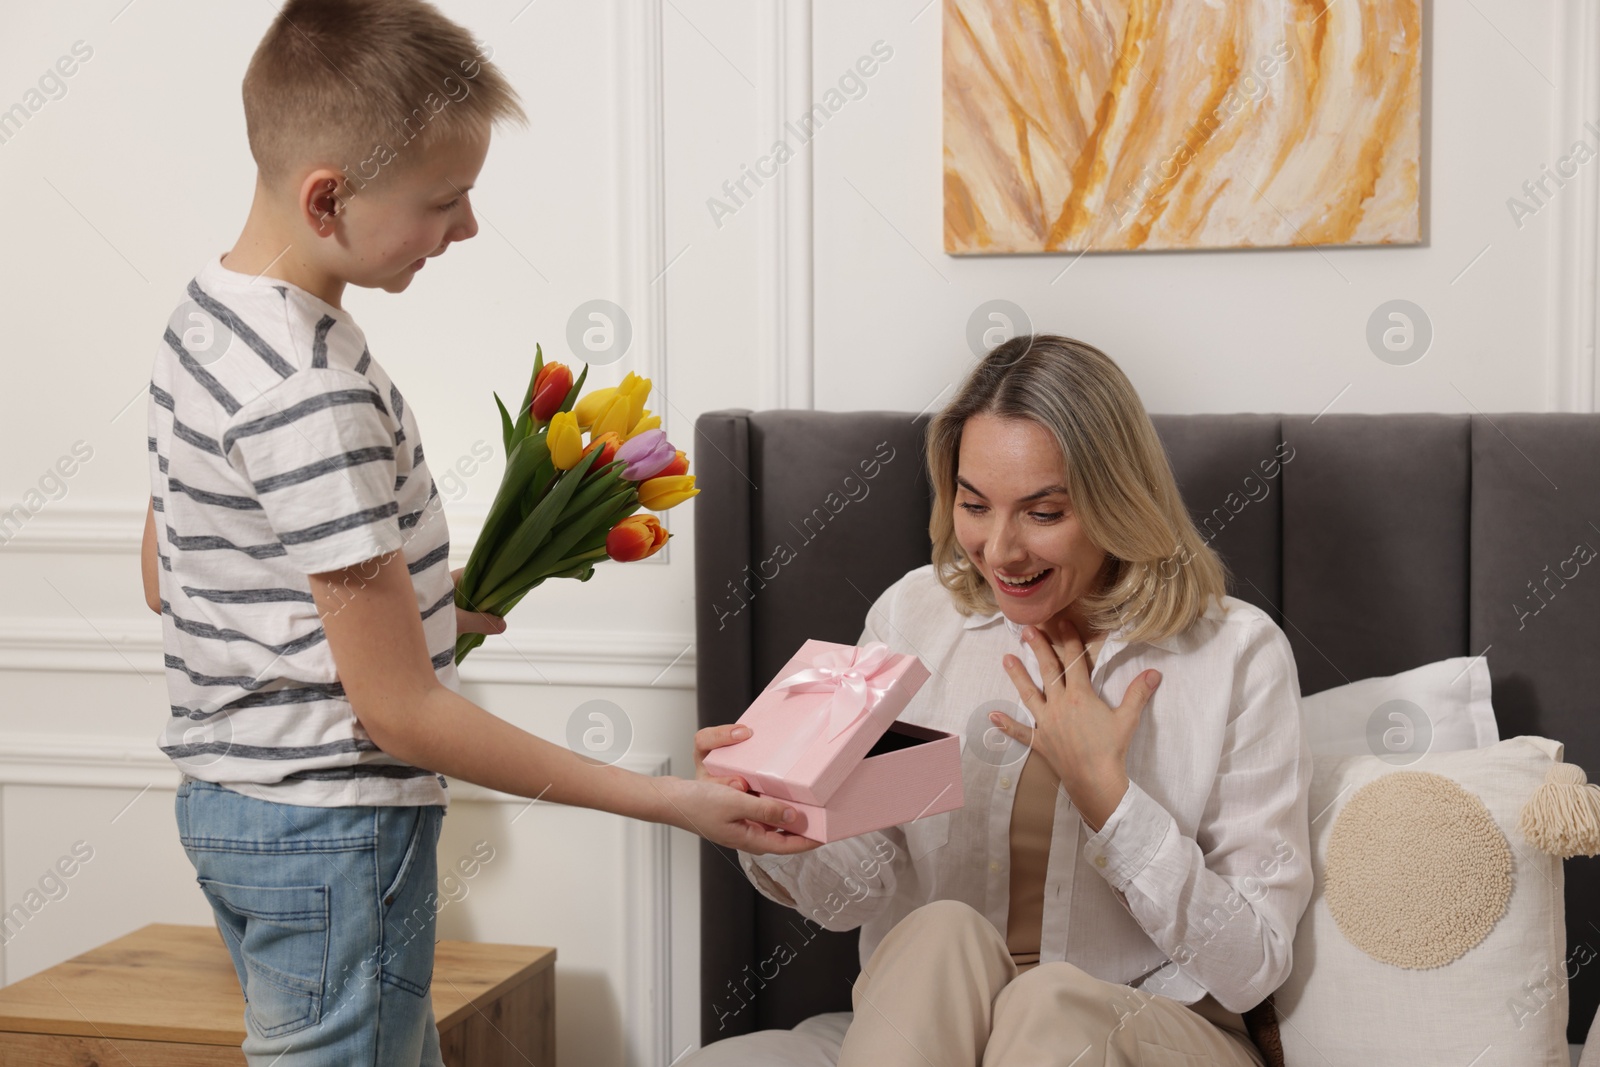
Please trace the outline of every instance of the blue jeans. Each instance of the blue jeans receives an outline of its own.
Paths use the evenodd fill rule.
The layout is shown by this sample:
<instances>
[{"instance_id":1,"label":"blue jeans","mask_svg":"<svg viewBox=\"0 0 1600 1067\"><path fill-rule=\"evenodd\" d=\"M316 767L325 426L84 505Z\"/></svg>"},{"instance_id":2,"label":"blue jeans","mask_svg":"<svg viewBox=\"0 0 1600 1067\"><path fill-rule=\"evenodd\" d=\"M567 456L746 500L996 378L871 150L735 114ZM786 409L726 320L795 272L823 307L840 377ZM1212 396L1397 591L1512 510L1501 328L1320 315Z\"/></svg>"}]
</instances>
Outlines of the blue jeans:
<instances>
[{"instance_id":1,"label":"blue jeans","mask_svg":"<svg viewBox=\"0 0 1600 1067\"><path fill-rule=\"evenodd\" d=\"M276 803L184 776L176 793L175 812L180 838L232 957L246 1001L244 1053L249 1064L284 1067L443 1067L430 990L434 958L437 899L436 850L444 809L438 805L314 807Z\"/></svg>"}]
</instances>

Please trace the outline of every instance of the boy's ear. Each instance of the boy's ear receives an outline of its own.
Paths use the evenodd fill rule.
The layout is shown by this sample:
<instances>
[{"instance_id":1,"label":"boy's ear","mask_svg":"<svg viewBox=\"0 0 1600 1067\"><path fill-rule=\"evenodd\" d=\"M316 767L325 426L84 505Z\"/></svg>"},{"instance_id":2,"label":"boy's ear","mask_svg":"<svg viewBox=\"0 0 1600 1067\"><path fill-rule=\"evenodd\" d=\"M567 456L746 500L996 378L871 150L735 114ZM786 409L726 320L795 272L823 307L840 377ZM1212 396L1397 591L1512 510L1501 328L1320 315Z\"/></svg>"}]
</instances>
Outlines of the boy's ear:
<instances>
[{"instance_id":1,"label":"boy's ear","mask_svg":"<svg viewBox=\"0 0 1600 1067\"><path fill-rule=\"evenodd\" d=\"M344 207L344 201L338 196L340 175L330 168L319 168L308 174L303 181L299 193L298 205L303 218L319 236L331 236L333 226Z\"/></svg>"}]
</instances>

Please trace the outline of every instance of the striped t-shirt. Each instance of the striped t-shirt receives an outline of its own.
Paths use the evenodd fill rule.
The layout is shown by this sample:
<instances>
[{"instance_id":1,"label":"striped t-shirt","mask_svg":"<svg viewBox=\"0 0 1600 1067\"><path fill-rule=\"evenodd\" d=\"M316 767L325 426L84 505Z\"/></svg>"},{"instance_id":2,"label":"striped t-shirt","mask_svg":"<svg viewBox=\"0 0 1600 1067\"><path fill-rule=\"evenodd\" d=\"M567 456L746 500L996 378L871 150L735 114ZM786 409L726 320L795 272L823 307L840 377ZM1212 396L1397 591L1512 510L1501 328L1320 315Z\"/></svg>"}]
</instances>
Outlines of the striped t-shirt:
<instances>
[{"instance_id":1,"label":"striped t-shirt","mask_svg":"<svg viewBox=\"0 0 1600 1067\"><path fill-rule=\"evenodd\" d=\"M433 665L442 684L458 686L452 651L456 635L445 516L424 456L414 412L375 360L350 314L287 282L228 270L218 254L200 269L167 325L151 375L148 449L158 544L166 674L171 707L159 745L187 775L277 802L315 806L449 804L444 776L394 759L371 742L341 687L306 577L400 550L409 567ZM360 569L340 596L347 601L360 595Z\"/></svg>"}]
</instances>

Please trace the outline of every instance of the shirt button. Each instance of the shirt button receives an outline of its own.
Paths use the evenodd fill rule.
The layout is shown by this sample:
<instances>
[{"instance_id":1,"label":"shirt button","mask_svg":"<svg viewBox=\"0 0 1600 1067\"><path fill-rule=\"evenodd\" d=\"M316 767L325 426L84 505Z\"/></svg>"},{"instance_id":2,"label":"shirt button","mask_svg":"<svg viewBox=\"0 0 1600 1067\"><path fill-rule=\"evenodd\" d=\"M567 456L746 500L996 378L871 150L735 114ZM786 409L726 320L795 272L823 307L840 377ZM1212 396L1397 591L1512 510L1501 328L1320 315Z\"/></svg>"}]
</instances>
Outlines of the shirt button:
<instances>
[{"instance_id":1,"label":"shirt button","mask_svg":"<svg viewBox=\"0 0 1600 1067\"><path fill-rule=\"evenodd\" d=\"M1107 862L1106 857L1101 855L1095 857L1093 861L1096 866L1103 868L1106 866Z\"/></svg>"},{"instance_id":2,"label":"shirt button","mask_svg":"<svg viewBox=\"0 0 1600 1067\"><path fill-rule=\"evenodd\" d=\"M1011 778L1007 776L1000 779L1000 784L1002 788L1008 788L1011 786L1012 782Z\"/></svg>"},{"instance_id":3,"label":"shirt button","mask_svg":"<svg viewBox=\"0 0 1600 1067\"><path fill-rule=\"evenodd\" d=\"M991 861L989 867L992 872L998 872L1000 866L997 861Z\"/></svg>"}]
</instances>

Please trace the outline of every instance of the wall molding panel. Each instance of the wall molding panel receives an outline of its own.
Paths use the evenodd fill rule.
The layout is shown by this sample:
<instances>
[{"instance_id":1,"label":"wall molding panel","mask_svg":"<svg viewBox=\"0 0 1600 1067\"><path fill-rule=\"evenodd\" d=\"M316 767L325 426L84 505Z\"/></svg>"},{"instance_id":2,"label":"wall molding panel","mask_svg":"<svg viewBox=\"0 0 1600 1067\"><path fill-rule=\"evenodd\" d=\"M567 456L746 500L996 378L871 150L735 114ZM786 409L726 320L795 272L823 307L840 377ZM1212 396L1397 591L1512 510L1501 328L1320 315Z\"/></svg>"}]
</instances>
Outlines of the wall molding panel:
<instances>
[{"instance_id":1,"label":"wall molding panel","mask_svg":"<svg viewBox=\"0 0 1600 1067\"><path fill-rule=\"evenodd\" d=\"M613 0L615 93L615 149L618 166L616 227L617 299L632 320L633 337L628 358L639 375L649 377L661 399L668 396L665 278L672 264L665 243L665 199L663 81L663 9L661 0Z\"/></svg>"},{"instance_id":2,"label":"wall molding panel","mask_svg":"<svg viewBox=\"0 0 1600 1067\"><path fill-rule=\"evenodd\" d=\"M671 965L672 951L671 836L668 826L627 819L622 863L624 967L627 979L624 995L626 1027L626 1062L633 1067L669 1067L673 1061ZM665 758L656 769L639 771L656 776L670 773ZM629 769L640 769L624 760Z\"/></svg>"},{"instance_id":3,"label":"wall molding panel","mask_svg":"<svg viewBox=\"0 0 1600 1067\"><path fill-rule=\"evenodd\" d=\"M534 631L514 629L477 649L462 672L463 681L604 688L608 687L692 690L696 681L693 636L577 629ZM145 620L0 617L0 671L132 674L165 684L161 632L153 616Z\"/></svg>"},{"instance_id":4,"label":"wall molding panel","mask_svg":"<svg viewBox=\"0 0 1600 1067\"><path fill-rule=\"evenodd\" d=\"M787 124L811 106L812 0L777 0L759 6L758 121L757 144L764 156L776 141L788 143L795 155L769 178L757 204L758 254L757 266L759 391L761 408L811 408L813 404L813 156L810 142L797 146Z\"/></svg>"},{"instance_id":5,"label":"wall molding panel","mask_svg":"<svg viewBox=\"0 0 1600 1067\"><path fill-rule=\"evenodd\" d=\"M145 509L71 504L63 502L50 502L18 527L13 519L0 526L0 553L23 554L137 556L141 549ZM452 565L464 564L487 515L474 512L449 518Z\"/></svg>"},{"instance_id":6,"label":"wall molding panel","mask_svg":"<svg viewBox=\"0 0 1600 1067\"><path fill-rule=\"evenodd\" d=\"M1586 412L1600 410L1600 396L1597 391L1597 338L1600 334L1600 162L1582 163L1559 194L1552 230L1551 269L1554 281L1549 298L1551 358L1547 366L1546 410ZM1593 148L1600 124L1600 9L1585 0L1565 0L1558 11L1561 31L1555 46L1560 62L1551 163L1566 155L1574 140L1584 138Z\"/></svg>"}]
</instances>

